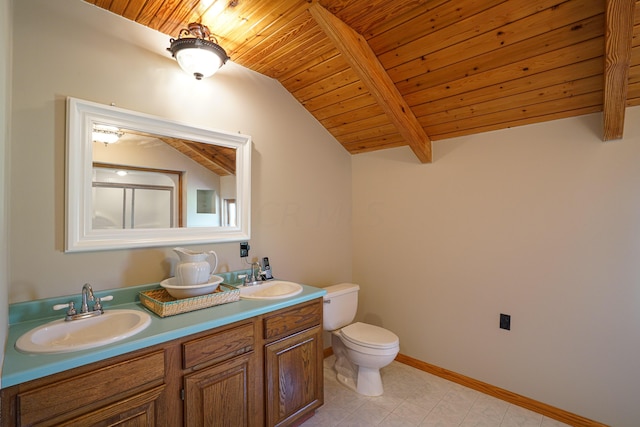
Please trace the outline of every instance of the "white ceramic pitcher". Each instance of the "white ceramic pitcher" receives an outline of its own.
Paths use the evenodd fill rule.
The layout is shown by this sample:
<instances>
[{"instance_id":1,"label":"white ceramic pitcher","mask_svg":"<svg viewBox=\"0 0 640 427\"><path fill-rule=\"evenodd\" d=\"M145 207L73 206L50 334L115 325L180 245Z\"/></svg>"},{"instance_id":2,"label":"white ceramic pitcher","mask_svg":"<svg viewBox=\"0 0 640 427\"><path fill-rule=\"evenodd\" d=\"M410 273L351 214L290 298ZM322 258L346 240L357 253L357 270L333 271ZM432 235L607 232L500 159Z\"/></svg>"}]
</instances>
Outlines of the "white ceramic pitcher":
<instances>
[{"instance_id":1,"label":"white ceramic pitcher","mask_svg":"<svg viewBox=\"0 0 640 427\"><path fill-rule=\"evenodd\" d=\"M217 254L213 251L201 252L197 252L183 248L178 247L173 249L178 255L180 259L176 267L176 277L179 285L186 286L200 285L208 283L211 275L215 272L218 264Z\"/></svg>"}]
</instances>

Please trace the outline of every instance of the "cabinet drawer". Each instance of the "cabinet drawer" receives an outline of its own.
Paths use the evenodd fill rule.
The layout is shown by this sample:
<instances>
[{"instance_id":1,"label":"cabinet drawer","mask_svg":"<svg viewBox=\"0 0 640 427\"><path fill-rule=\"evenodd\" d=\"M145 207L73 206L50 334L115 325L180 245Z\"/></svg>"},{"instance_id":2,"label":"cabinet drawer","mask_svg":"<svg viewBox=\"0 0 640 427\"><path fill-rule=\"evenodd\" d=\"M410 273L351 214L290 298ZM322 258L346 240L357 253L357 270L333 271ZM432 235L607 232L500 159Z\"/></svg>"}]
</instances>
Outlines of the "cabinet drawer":
<instances>
[{"instance_id":1,"label":"cabinet drawer","mask_svg":"<svg viewBox=\"0 0 640 427\"><path fill-rule=\"evenodd\" d=\"M19 412L19 425L32 425L36 424L53 425L56 421L74 417L76 412L80 410L84 412L92 405L101 406L141 391L152 385L159 385L164 382L165 360L163 350L150 354L138 357L93 371L62 381L57 382L18 394L17 401Z\"/></svg>"},{"instance_id":2,"label":"cabinet drawer","mask_svg":"<svg viewBox=\"0 0 640 427\"><path fill-rule=\"evenodd\" d=\"M278 339L317 325L322 324L322 314L323 306L322 299L318 299L309 303L296 306L289 309L284 309L264 318L264 338L269 341Z\"/></svg>"},{"instance_id":3,"label":"cabinet drawer","mask_svg":"<svg viewBox=\"0 0 640 427\"><path fill-rule=\"evenodd\" d=\"M183 344L183 369L187 369L206 362L220 362L240 354L253 350L255 338L254 335L254 325L249 323L224 331L193 340Z\"/></svg>"}]
</instances>

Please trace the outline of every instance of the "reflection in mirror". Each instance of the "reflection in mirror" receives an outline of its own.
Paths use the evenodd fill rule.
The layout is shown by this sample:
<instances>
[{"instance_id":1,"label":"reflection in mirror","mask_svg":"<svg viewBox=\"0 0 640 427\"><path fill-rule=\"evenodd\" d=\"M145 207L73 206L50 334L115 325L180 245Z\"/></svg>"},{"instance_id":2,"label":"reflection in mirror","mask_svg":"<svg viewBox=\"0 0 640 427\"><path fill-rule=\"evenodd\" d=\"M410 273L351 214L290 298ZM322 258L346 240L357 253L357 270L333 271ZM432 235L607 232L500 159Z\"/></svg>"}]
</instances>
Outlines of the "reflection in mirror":
<instances>
[{"instance_id":1,"label":"reflection in mirror","mask_svg":"<svg viewBox=\"0 0 640 427\"><path fill-rule=\"evenodd\" d=\"M106 249L244 240L249 237L250 174L250 136L196 128L134 112L69 98L68 103L67 194L67 251Z\"/></svg>"},{"instance_id":2,"label":"reflection in mirror","mask_svg":"<svg viewBox=\"0 0 640 427\"><path fill-rule=\"evenodd\" d=\"M135 196L145 194L149 202L166 203L156 218L146 217L149 221L134 223L130 221L121 225L125 228L204 227L217 227L222 226L219 204L218 195L224 200L236 198L235 179L237 149L109 126L118 136L106 142L101 133L97 134L96 129L105 127L94 123L93 144L93 156L94 172L108 166L114 170L109 174L94 174L93 223L95 228L102 228L106 208L113 205L111 215L124 211L129 219L145 208L135 201ZM124 202L113 200L119 193L114 188L118 184L132 190L122 190ZM107 207L106 190L96 193L96 187L103 188L110 185L112 195ZM180 193L174 198L166 191L172 191L167 186ZM207 209L201 209L205 200L209 205ZM176 218L166 223L168 217ZM105 176L108 182L100 182ZM98 170L96 164L104 167ZM159 221L161 216L166 222ZM118 209L113 203L118 203Z\"/></svg>"},{"instance_id":3,"label":"reflection in mirror","mask_svg":"<svg viewBox=\"0 0 640 427\"><path fill-rule=\"evenodd\" d=\"M133 168L121 165L102 164L93 162L92 199L92 229L143 228L170 228L182 225L181 207L179 202L182 191L181 178L181 173L174 171L160 171L143 168Z\"/></svg>"}]
</instances>

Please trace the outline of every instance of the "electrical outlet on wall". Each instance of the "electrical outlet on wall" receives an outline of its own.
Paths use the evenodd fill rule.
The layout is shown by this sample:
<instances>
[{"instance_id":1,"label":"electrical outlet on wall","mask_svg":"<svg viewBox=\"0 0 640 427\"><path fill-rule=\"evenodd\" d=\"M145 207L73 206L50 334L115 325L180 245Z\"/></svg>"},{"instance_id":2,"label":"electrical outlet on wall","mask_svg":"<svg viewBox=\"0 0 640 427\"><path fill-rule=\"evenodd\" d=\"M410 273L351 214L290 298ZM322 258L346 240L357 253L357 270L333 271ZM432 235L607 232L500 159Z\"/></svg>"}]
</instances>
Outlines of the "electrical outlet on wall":
<instances>
[{"instance_id":1,"label":"electrical outlet on wall","mask_svg":"<svg viewBox=\"0 0 640 427\"><path fill-rule=\"evenodd\" d=\"M245 258L248 257L250 247L248 243L249 242L241 242L240 245L240 256L241 258Z\"/></svg>"},{"instance_id":2,"label":"electrical outlet on wall","mask_svg":"<svg viewBox=\"0 0 640 427\"><path fill-rule=\"evenodd\" d=\"M501 329L510 330L510 324L511 316L507 314L502 314L501 312L500 317L500 327Z\"/></svg>"}]
</instances>

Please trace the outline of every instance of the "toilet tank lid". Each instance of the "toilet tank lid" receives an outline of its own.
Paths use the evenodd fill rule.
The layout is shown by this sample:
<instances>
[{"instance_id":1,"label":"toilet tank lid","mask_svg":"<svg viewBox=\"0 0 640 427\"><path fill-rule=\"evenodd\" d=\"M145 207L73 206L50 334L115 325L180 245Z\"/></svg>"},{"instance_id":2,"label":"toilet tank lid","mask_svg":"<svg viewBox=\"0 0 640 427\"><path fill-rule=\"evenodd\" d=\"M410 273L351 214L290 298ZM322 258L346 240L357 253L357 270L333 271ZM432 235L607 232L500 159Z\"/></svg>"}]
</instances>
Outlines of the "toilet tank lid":
<instances>
[{"instance_id":1,"label":"toilet tank lid","mask_svg":"<svg viewBox=\"0 0 640 427\"><path fill-rule=\"evenodd\" d=\"M343 337L355 343L366 347L375 348L387 348L399 345L399 337L390 331L381 327L360 322L356 322L345 327L339 330Z\"/></svg>"},{"instance_id":2,"label":"toilet tank lid","mask_svg":"<svg viewBox=\"0 0 640 427\"><path fill-rule=\"evenodd\" d=\"M351 283L342 283L340 284L332 285L324 288L327 293L324 297L325 300L334 297L351 292L355 292L359 291L359 285Z\"/></svg>"}]
</instances>

